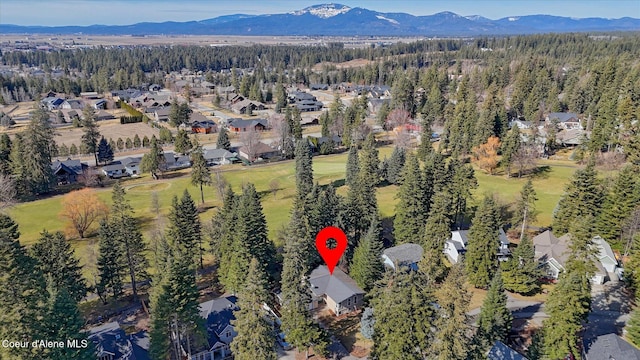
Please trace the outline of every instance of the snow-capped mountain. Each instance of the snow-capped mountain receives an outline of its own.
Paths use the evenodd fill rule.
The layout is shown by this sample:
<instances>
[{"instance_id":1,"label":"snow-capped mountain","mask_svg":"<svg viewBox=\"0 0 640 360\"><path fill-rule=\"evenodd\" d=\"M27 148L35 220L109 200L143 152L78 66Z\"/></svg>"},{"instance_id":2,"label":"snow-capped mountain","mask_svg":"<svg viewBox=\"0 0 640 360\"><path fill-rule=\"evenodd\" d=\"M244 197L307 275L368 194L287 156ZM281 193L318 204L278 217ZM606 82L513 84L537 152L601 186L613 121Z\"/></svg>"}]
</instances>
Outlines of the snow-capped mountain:
<instances>
[{"instance_id":1,"label":"snow-capped mountain","mask_svg":"<svg viewBox=\"0 0 640 360\"><path fill-rule=\"evenodd\" d=\"M296 15L311 14L324 19L332 17L341 14L343 14L351 10L351 8L347 6L340 4L331 3L329 4L324 4L316 5L300 10L292 12L291 14Z\"/></svg>"},{"instance_id":2,"label":"snow-capped mountain","mask_svg":"<svg viewBox=\"0 0 640 360\"><path fill-rule=\"evenodd\" d=\"M227 15L199 21L151 23L147 22L123 26L94 25L90 26L69 26L55 27L21 26L0 24L0 33L93 34L117 35L178 34L203 35L261 35L276 36L280 35L331 36L470 36L559 32L602 31L640 31L640 19L628 18L614 19L592 18L582 19L545 15L516 15L496 20L492 20L478 15L462 16L452 12L445 12L424 16L417 16L405 13L383 13L363 8L333 3L310 6L304 9L283 14L250 15L242 14Z\"/></svg>"}]
</instances>

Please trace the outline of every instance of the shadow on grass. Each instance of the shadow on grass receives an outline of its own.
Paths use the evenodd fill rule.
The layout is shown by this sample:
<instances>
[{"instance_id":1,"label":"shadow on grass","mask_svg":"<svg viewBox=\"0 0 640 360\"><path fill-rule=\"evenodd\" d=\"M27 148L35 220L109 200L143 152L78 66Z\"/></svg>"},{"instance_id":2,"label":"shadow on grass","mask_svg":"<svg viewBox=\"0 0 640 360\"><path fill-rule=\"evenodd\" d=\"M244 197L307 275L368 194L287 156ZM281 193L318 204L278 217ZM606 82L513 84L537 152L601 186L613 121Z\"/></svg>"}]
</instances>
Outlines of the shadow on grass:
<instances>
[{"instance_id":1,"label":"shadow on grass","mask_svg":"<svg viewBox=\"0 0 640 360\"><path fill-rule=\"evenodd\" d=\"M551 167L547 165L542 165L544 166L538 166L530 172L533 179L545 179L549 178L549 175L551 171Z\"/></svg>"}]
</instances>

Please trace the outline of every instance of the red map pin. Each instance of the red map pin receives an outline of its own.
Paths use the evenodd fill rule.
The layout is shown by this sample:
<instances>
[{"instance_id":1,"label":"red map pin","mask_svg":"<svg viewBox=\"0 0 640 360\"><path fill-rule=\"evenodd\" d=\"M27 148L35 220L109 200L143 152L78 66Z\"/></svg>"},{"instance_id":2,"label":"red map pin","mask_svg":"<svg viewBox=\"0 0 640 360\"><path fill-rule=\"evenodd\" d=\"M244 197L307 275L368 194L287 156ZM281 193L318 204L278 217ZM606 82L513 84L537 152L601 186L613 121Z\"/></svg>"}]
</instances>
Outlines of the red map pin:
<instances>
[{"instance_id":1,"label":"red map pin","mask_svg":"<svg viewBox=\"0 0 640 360\"><path fill-rule=\"evenodd\" d=\"M334 269L347 247L348 242L347 237L343 231L336 227L330 226L322 229L316 236L316 247L323 260L325 261L331 275L332 275ZM337 244L335 248L331 249L327 247L327 241L330 239L334 239Z\"/></svg>"}]
</instances>

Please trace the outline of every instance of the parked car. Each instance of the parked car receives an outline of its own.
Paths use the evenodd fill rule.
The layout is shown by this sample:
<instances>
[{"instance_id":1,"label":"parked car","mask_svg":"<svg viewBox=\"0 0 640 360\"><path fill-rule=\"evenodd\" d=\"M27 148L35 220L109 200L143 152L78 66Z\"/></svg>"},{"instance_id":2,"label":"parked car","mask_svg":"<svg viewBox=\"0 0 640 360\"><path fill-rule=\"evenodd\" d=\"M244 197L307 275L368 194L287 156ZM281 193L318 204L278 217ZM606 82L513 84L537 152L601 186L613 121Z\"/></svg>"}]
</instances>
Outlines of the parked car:
<instances>
[{"instance_id":1,"label":"parked car","mask_svg":"<svg viewBox=\"0 0 640 360\"><path fill-rule=\"evenodd\" d=\"M282 332L278 334L277 339L278 344L286 351L292 350L293 348L290 344L285 341L285 336L284 332Z\"/></svg>"}]
</instances>

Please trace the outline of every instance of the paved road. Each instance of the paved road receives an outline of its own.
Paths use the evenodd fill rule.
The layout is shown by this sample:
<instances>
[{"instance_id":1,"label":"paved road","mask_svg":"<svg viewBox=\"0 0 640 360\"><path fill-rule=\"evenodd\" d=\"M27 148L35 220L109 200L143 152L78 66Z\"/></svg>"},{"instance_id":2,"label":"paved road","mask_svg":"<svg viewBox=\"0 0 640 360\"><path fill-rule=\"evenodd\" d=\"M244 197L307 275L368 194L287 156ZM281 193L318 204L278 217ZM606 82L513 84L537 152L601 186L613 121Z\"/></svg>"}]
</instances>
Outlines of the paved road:
<instances>
[{"instance_id":1,"label":"paved road","mask_svg":"<svg viewBox=\"0 0 640 360\"><path fill-rule=\"evenodd\" d=\"M631 301L625 292L624 284L616 279L612 281L608 282L603 285L593 285L592 290L592 310L588 317L588 321L584 328L584 333L583 337L586 344L588 344L598 336L611 333L622 334L622 330L630 318L629 314Z\"/></svg>"}]
</instances>

